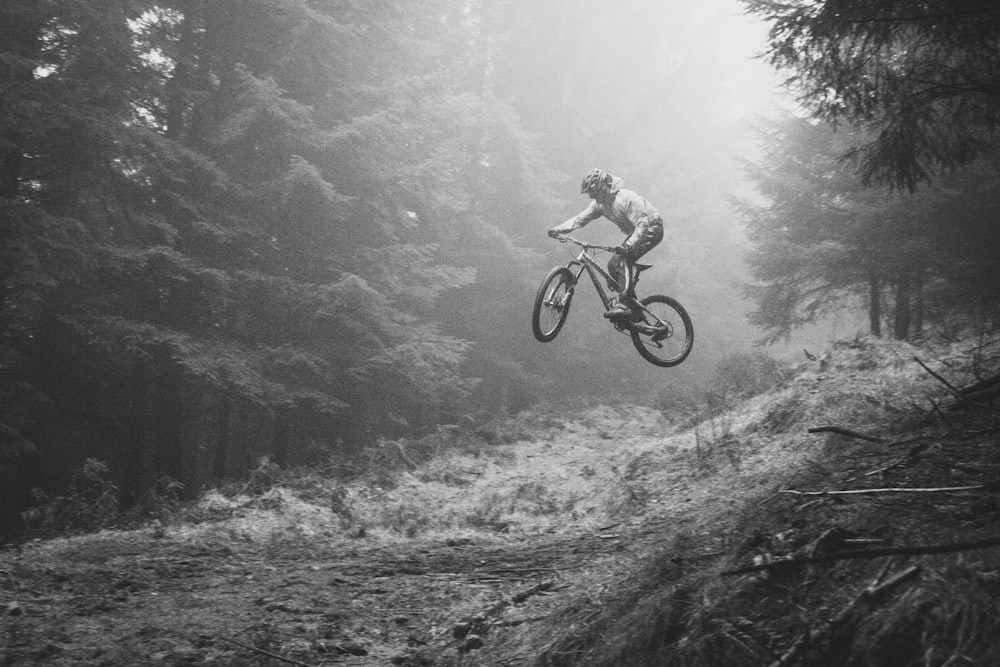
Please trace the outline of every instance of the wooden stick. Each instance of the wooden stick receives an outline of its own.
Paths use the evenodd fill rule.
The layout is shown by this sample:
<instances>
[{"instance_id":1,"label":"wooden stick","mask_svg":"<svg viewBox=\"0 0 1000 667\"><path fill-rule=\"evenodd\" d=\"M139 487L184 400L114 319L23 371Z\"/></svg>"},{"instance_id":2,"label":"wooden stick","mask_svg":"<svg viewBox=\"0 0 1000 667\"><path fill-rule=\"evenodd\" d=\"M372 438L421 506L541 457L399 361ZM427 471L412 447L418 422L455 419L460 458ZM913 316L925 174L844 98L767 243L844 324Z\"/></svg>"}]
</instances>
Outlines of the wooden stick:
<instances>
[{"instance_id":1,"label":"wooden stick","mask_svg":"<svg viewBox=\"0 0 1000 667\"><path fill-rule=\"evenodd\" d=\"M809 428L807 432L811 433L830 432L864 440L877 443L882 443L886 442L884 439L874 436L864 434L847 429L835 426L822 426L818 427Z\"/></svg>"},{"instance_id":2,"label":"wooden stick","mask_svg":"<svg viewBox=\"0 0 1000 667\"><path fill-rule=\"evenodd\" d=\"M926 397L933 407L933 411L937 414L948 427L951 432L953 433L957 432L957 430L951 421L940 408L937 402L928 394Z\"/></svg>"},{"instance_id":3,"label":"wooden stick","mask_svg":"<svg viewBox=\"0 0 1000 667\"><path fill-rule=\"evenodd\" d=\"M889 442L885 444L890 447L898 446L935 439L929 436L918 436L918 437L897 441Z\"/></svg>"},{"instance_id":4,"label":"wooden stick","mask_svg":"<svg viewBox=\"0 0 1000 667\"><path fill-rule=\"evenodd\" d=\"M880 585L877 580L870 585L830 621L822 627L806 632L795 642L791 648L776 661L771 663L770 667L786 667L796 662L807 647L815 644L841 626L862 603L871 601L892 588L917 575L920 570L920 566L912 566L892 577Z\"/></svg>"},{"instance_id":5,"label":"wooden stick","mask_svg":"<svg viewBox=\"0 0 1000 667\"><path fill-rule=\"evenodd\" d=\"M891 547L872 549L863 549L839 552L817 556L785 559L724 571L719 575L735 575L756 572L793 565L813 564L853 559L870 559L888 556L905 555L930 555L975 550L1000 546L1000 537L969 542L911 547Z\"/></svg>"},{"instance_id":6,"label":"wooden stick","mask_svg":"<svg viewBox=\"0 0 1000 667\"><path fill-rule=\"evenodd\" d=\"M965 353L976 351L992 345L1000 343L1000 338L998 338L976 346L968 349Z\"/></svg>"},{"instance_id":7,"label":"wooden stick","mask_svg":"<svg viewBox=\"0 0 1000 667\"><path fill-rule=\"evenodd\" d=\"M925 371L931 375L946 387L954 394L960 394L959 390L937 373L932 370L916 356L912 357Z\"/></svg>"},{"instance_id":8,"label":"wooden stick","mask_svg":"<svg viewBox=\"0 0 1000 667\"><path fill-rule=\"evenodd\" d=\"M973 392L962 394L960 398L956 401L956 407L963 406L971 402L988 402L1000 396L1000 383L989 388L978 390Z\"/></svg>"},{"instance_id":9,"label":"wooden stick","mask_svg":"<svg viewBox=\"0 0 1000 667\"><path fill-rule=\"evenodd\" d=\"M853 482L864 477L868 477L889 471L900 466L912 455L909 452L894 462L882 467L852 478L848 479L845 483Z\"/></svg>"},{"instance_id":10,"label":"wooden stick","mask_svg":"<svg viewBox=\"0 0 1000 667\"><path fill-rule=\"evenodd\" d=\"M273 653L267 651L238 641L227 636L219 635L219 638L223 640L259 654L281 661L301 667L317 667L316 665L302 662Z\"/></svg>"},{"instance_id":11,"label":"wooden stick","mask_svg":"<svg viewBox=\"0 0 1000 667\"><path fill-rule=\"evenodd\" d=\"M1000 375L994 375L969 385L963 387L958 391L963 394L971 394L988 388L1000 383Z\"/></svg>"},{"instance_id":12,"label":"wooden stick","mask_svg":"<svg viewBox=\"0 0 1000 667\"><path fill-rule=\"evenodd\" d=\"M865 489L856 489L836 491L803 491L788 489L779 491L780 493L807 496L825 496L860 495L884 493L927 493L984 490L997 490L997 483L975 485L956 487L900 487Z\"/></svg>"}]
</instances>

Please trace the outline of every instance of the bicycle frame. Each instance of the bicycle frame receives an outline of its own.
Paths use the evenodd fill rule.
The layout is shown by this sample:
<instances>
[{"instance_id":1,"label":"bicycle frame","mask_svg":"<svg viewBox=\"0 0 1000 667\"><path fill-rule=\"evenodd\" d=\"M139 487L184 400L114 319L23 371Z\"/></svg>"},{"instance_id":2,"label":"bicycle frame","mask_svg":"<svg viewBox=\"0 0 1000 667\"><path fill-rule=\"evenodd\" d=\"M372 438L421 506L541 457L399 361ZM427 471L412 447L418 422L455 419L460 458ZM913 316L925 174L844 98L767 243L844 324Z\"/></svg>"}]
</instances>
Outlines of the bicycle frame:
<instances>
[{"instance_id":1,"label":"bicycle frame","mask_svg":"<svg viewBox=\"0 0 1000 667\"><path fill-rule=\"evenodd\" d=\"M582 247L579 255L568 262L567 267L574 276L574 286L578 283L581 275L586 271L606 309L611 305L611 297L606 293L602 284L601 277L607 283L617 285L617 281L602 267L596 261L590 251L595 250L615 251L610 247L584 243L565 234L561 237ZM630 281L633 289L637 281L637 272L630 262L628 268Z\"/></svg>"}]
</instances>

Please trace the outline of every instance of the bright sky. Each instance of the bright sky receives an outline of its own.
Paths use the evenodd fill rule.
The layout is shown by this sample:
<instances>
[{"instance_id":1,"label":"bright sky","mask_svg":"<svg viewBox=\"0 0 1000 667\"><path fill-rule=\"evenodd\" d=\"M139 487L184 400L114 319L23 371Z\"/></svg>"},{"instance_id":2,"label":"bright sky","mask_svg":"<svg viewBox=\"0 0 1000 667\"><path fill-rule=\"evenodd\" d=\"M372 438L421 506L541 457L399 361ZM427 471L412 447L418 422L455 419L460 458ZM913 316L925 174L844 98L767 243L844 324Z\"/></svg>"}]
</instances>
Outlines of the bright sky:
<instances>
[{"instance_id":1,"label":"bright sky","mask_svg":"<svg viewBox=\"0 0 1000 667\"><path fill-rule=\"evenodd\" d=\"M757 113L770 115L778 101L781 77L758 56L765 51L768 25L745 14L745 6L738 0L709 0L711 5L720 4L725 6L724 15L730 17L719 24L722 35L721 44L728 45L725 54L726 59L732 62L733 76L726 82L732 93L732 108L730 114L733 118L744 117Z\"/></svg>"}]
</instances>

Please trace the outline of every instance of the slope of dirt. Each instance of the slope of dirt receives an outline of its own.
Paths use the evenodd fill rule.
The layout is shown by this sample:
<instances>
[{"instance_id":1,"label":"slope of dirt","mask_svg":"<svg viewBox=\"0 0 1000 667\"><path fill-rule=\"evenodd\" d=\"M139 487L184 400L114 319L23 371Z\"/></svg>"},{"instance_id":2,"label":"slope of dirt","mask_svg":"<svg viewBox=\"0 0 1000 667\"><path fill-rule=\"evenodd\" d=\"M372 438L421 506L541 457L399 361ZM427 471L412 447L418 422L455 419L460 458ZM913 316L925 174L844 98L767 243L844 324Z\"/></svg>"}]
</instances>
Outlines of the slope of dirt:
<instances>
[{"instance_id":1,"label":"slope of dirt","mask_svg":"<svg viewBox=\"0 0 1000 667\"><path fill-rule=\"evenodd\" d=\"M595 579L595 572L635 557L638 546L656 537L651 527L673 503L690 503L679 488L652 493L640 483L640 463L688 445L687 435L672 435L654 410L596 407L570 419L553 419L535 438L464 453L452 452L377 483L357 483L325 494L323 489L275 487L257 497L208 494L193 513L204 520L32 542L0 553L0 590L5 638L4 664L272 664L278 656L308 664L442 664L476 648L491 626L513 627L550 612L570 588Z\"/></svg>"},{"instance_id":2,"label":"slope of dirt","mask_svg":"<svg viewBox=\"0 0 1000 667\"><path fill-rule=\"evenodd\" d=\"M689 664L710 664L715 638L733 636L716 621L763 613L762 597L739 597L757 582L775 583L757 573L728 579L719 571L780 553L775 535L795 530L811 539L842 518L829 499L794 498L780 493L793 485L847 479L831 462L846 451L868 471L901 456L883 448L843 448L841 436L807 435L807 427L834 422L883 436L928 426L928 411L913 404L942 387L912 362L912 348L867 344L845 349L804 369L783 387L687 428L674 427L653 409L599 406L513 418L502 435L475 440L468 429L444 430L437 438L437 457L416 457L415 442L386 443L370 454L374 461L393 459L402 470L343 485L315 474L289 475L259 494L212 492L162 525L32 541L0 551L0 664L89 665L368 665L667 664L664 651L678 649ZM713 604L737 596L742 607L713 615ZM746 664L760 664L769 654L750 649Z\"/></svg>"}]
</instances>

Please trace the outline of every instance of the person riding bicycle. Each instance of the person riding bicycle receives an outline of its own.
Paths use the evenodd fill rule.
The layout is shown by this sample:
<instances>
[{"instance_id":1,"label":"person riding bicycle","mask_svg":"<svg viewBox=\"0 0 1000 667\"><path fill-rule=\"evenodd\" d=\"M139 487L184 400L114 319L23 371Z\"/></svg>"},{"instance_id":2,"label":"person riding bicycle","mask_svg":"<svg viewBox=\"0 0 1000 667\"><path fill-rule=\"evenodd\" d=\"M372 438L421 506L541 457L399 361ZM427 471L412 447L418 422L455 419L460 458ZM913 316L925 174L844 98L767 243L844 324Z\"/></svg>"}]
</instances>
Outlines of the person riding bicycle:
<instances>
[{"instance_id":1,"label":"person riding bicycle","mask_svg":"<svg viewBox=\"0 0 1000 667\"><path fill-rule=\"evenodd\" d=\"M627 236L623 243L615 248L615 253L608 263L608 271L618 284L620 295L612 309L605 313L605 317L614 318L630 314L628 302L633 296L634 285L627 282L632 273L631 268L635 261L657 245L663 238L662 218L657 211L647 200L631 190L623 188L623 181L601 169L594 168L587 173L581 184L581 194L587 194L592 200L583 212L548 230L548 235L554 238L561 234L577 229L602 216L610 220Z\"/></svg>"}]
</instances>

